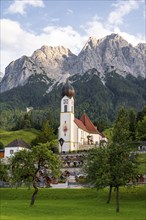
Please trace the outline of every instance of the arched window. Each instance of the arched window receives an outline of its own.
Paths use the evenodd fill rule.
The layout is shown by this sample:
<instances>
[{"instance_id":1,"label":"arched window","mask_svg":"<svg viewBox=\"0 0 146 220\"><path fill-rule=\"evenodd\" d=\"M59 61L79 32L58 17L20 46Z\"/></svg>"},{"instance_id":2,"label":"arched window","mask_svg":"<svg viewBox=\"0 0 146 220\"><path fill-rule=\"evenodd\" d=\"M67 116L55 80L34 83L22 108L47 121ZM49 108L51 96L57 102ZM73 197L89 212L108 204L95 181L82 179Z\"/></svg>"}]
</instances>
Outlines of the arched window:
<instances>
[{"instance_id":1,"label":"arched window","mask_svg":"<svg viewBox=\"0 0 146 220\"><path fill-rule=\"evenodd\" d=\"M67 112L67 105L64 105L64 112Z\"/></svg>"}]
</instances>

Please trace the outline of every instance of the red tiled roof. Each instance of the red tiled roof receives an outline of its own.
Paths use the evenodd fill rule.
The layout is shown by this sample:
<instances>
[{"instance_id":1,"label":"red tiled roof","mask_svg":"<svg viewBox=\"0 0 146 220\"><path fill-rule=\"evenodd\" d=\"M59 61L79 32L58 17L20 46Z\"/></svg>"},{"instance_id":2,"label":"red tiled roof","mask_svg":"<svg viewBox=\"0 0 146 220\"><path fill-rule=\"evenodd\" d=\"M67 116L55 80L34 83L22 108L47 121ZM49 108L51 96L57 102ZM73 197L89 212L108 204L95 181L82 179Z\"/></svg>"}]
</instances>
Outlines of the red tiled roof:
<instances>
[{"instance_id":1,"label":"red tiled roof","mask_svg":"<svg viewBox=\"0 0 146 220\"><path fill-rule=\"evenodd\" d=\"M102 136L104 135L97 130L97 129L86 114L84 113L81 118L80 120L76 118L75 117L74 121L78 127L87 132L95 134L100 134Z\"/></svg>"},{"instance_id":2,"label":"red tiled roof","mask_svg":"<svg viewBox=\"0 0 146 220\"><path fill-rule=\"evenodd\" d=\"M87 132L88 132L88 131L82 121L76 118L75 117L74 121L78 127Z\"/></svg>"},{"instance_id":3,"label":"red tiled roof","mask_svg":"<svg viewBox=\"0 0 146 220\"><path fill-rule=\"evenodd\" d=\"M88 131L94 133L99 133L97 129L86 114L84 113L80 119L81 122L82 120L82 122L85 126Z\"/></svg>"},{"instance_id":4,"label":"red tiled roof","mask_svg":"<svg viewBox=\"0 0 146 220\"><path fill-rule=\"evenodd\" d=\"M25 142L24 141L19 139L18 141L17 139L13 141L6 146L7 147L16 147L16 146L20 147L29 148L29 145Z\"/></svg>"},{"instance_id":5,"label":"red tiled roof","mask_svg":"<svg viewBox=\"0 0 146 220\"><path fill-rule=\"evenodd\" d=\"M74 121L78 127L87 132L94 134L98 134L102 136L103 137L105 136L100 132L96 129L98 128L94 126L94 125L86 114L84 113L80 119L80 120L76 118L75 117Z\"/></svg>"}]
</instances>

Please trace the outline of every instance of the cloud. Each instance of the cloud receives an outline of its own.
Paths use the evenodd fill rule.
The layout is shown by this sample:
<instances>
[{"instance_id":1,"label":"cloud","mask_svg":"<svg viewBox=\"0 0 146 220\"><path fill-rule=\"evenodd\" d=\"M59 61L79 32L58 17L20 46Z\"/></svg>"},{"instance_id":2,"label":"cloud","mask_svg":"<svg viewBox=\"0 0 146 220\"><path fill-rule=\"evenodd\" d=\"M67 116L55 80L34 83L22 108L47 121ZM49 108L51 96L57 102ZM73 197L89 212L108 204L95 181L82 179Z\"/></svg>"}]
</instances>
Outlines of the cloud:
<instances>
[{"instance_id":1,"label":"cloud","mask_svg":"<svg viewBox=\"0 0 146 220\"><path fill-rule=\"evenodd\" d=\"M118 34L134 46L135 46L139 43L145 43L145 37L139 34L135 35L135 36L131 34L129 34L120 30L120 28L116 27L118 28L115 28L113 32Z\"/></svg>"},{"instance_id":2,"label":"cloud","mask_svg":"<svg viewBox=\"0 0 146 220\"><path fill-rule=\"evenodd\" d=\"M69 9L67 9L67 15L73 14L73 10Z\"/></svg>"},{"instance_id":3,"label":"cloud","mask_svg":"<svg viewBox=\"0 0 146 220\"><path fill-rule=\"evenodd\" d=\"M23 55L28 55L32 53L31 49L38 46L36 41L38 37L33 34L27 32L22 29L19 23L8 19L2 19L1 22L1 46L2 44L1 51L2 56L1 59L1 71L4 72L4 67L5 67L12 61L16 59L17 59Z\"/></svg>"},{"instance_id":4,"label":"cloud","mask_svg":"<svg viewBox=\"0 0 146 220\"><path fill-rule=\"evenodd\" d=\"M24 55L29 56L31 56L34 51L44 45L57 46L61 45L66 47L70 49L73 53L78 53L84 44L87 39L86 37L86 39L82 36L70 26L63 27L55 26L48 26L43 29L41 34L39 35L23 30L21 26L18 22L10 20L11 19L1 19L1 46L2 44L1 53L2 54L1 61L1 71L4 72L4 68L12 61L17 59Z\"/></svg>"},{"instance_id":5,"label":"cloud","mask_svg":"<svg viewBox=\"0 0 146 220\"><path fill-rule=\"evenodd\" d=\"M43 35L48 36L49 38L49 44L50 44L54 46L62 45L66 47L67 47L73 51L71 52L78 53L81 47L84 37L82 39L82 36L70 26L61 27L59 26L49 26L43 29L44 33Z\"/></svg>"},{"instance_id":6,"label":"cloud","mask_svg":"<svg viewBox=\"0 0 146 220\"><path fill-rule=\"evenodd\" d=\"M146 20L146 5L144 11L143 15L145 20Z\"/></svg>"},{"instance_id":7,"label":"cloud","mask_svg":"<svg viewBox=\"0 0 146 220\"><path fill-rule=\"evenodd\" d=\"M81 26L81 27L85 32L87 36L95 36L97 38L101 38L105 36L110 34L111 32L110 30L105 27L104 23L102 23L101 18L100 18L96 15L91 19L92 20L86 23L86 24Z\"/></svg>"},{"instance_id":8,"label":"cloud","mask_svg":"<svg viewBox=\"0 0 146 220\"><path fill-rule=\"evenodd\" d=\"M60 18L51 18L51 21L54 22L60 21Z\"/></svg>"},{"instance_id":9,"label":"cloud","mask_svg":"<svg viewBox=\"0 0 146 220\"><path fill-rule=\"evenodd\" d=\"M115 26L109 26L108 22L103 22L97 15L93 17L91 21L87 22L84 26L81 26L84 31L85 31L87 37L88 36L93 36L97 38L97 39L102 38L113 33L119 34L121 36L130 43L134 46L136 46L139 42L144 43L145 41L145 37L139 34L135 35L130 34L122 31L119 26L113 27Z\"/></svg>"},{"instance_id":10,"label":"cloud","mask_svg":"<svg viewBox=\"0 0 146 220\"><path fill-rule=\"evenodd\" d=\"M139 1L130 0L126 1L121 0L116 3L112 5L115 7L115 11L114 9L109 15L108 18L108 23L111 25L119 25L123 24L123 17L128 14L133 10L137 9L139 6L139 5L142 1L139 0Z\"/></svg>"},{"instance_id":11,"label":"cloud","mask_svg":"<svg viewBox=\"0 0 146 220\"><path fill-rule=\"evenodd\" d=\"M43 0L15 0L9 7L7 10L7 13L11 13L13 14L18 13L22 15L23 15L27 12L25 11L27 6L30 5L34 7L44 7L44 3Z\"/></svg>"}]
</instances>

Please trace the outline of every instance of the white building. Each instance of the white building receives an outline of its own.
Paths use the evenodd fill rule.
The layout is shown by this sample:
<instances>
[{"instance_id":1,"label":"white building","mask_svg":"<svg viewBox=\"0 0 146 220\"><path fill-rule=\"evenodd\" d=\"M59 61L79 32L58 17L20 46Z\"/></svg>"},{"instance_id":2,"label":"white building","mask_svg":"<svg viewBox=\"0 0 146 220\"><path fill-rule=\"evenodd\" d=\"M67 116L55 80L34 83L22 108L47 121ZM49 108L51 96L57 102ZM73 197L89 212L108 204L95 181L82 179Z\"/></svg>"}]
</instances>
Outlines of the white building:
<instances>
[{"instance_id":1,"label":"white building","mask_svg":"<svg viewBox=\"0 0 146 220\"><path fill-rule=\"evenodd\" d=\"M75 92L73 87L70 84L68 80L67 80L66 84L63 86L62 91L61 107L60 118L60 126L58 129L59 147L59 151L62 152L68 152L81 149L87 149L96 145L97 146L102 141L107 141L107 140L102 133L101 134L93 124L87 115L84 113L80 119L75 118L74 113L74 96Z\"/></svg>"},{"instance_id":2,"label":"white building","mask_svg":"<svg viewBox=\"0 0 146 220\"><path fill-rule=\"evenodd\" d=\"M28 150L29 149L29 145L25 142L22 140L16 140L18 139L15 140L8 144L5 148L4 158L8 158L15 154L16 152L26 149Z\"/></svg>"}]
</instances>

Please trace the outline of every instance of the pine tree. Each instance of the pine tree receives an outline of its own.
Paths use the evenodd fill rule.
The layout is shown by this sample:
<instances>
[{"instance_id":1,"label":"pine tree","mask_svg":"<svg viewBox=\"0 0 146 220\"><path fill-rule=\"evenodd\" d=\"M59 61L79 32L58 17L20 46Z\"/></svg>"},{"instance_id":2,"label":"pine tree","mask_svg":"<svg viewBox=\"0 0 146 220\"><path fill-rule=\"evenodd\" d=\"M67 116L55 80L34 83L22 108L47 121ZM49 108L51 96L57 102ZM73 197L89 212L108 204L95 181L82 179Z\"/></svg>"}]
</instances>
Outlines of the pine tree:
<instances>
[{"instance_id":1,"label":"pine tree","mask_svg":"<svg viewBox=\"0 0 146 220\"><path fill-rule=\"evenodd\" d=\"M130 125L129 120L128 112L123 108L121 108L118 113L118 115L115 121L115 123L113 129L113 134L112 141L115 143L124 143L128 141L129 141L130 136L129 125Z\"/></svg>"},{"instance_id":2,"label":"pine tree","mask_svg":"<svg viewBox=\"0 0 146 220\"><path fill-rule=\"evenodd\" d=\"M136 137L135 136L136 122L136 114L134 110L130 110L129 113L129 127L130 137L132 141L134 141Z\"/></svg>"}]
</instances>

